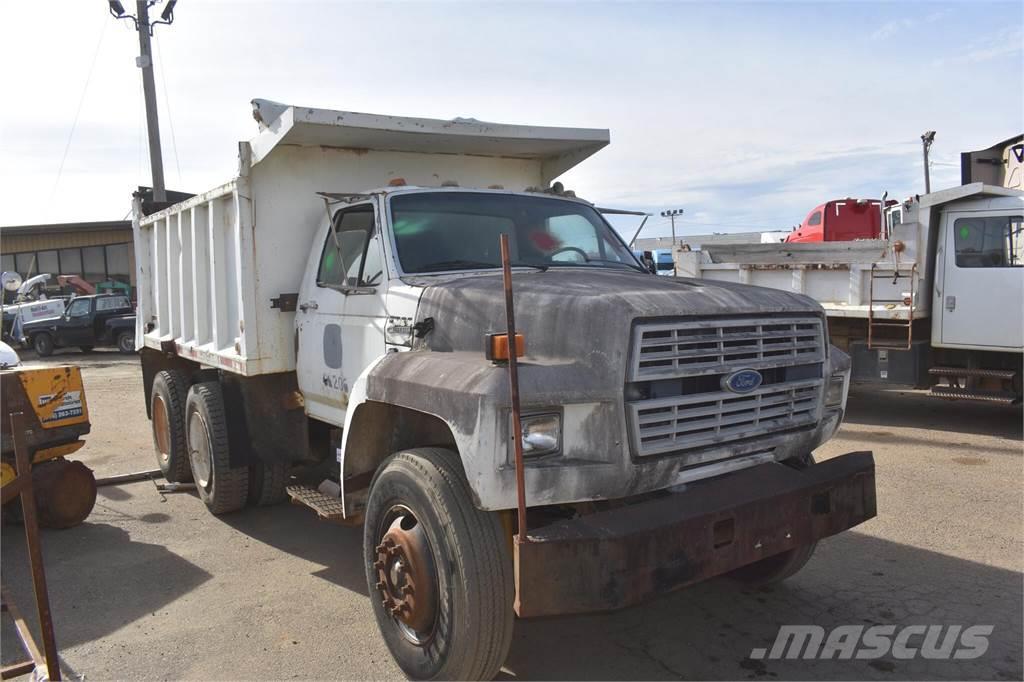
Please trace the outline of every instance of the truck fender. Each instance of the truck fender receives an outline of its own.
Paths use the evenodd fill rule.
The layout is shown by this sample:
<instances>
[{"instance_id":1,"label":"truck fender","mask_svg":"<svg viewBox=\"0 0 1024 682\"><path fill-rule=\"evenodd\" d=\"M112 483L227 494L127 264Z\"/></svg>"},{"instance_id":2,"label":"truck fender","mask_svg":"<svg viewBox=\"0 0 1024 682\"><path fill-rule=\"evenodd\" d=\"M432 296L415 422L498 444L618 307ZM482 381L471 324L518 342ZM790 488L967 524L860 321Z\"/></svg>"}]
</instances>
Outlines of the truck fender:
<instances>
[{"instance_id":1,"label":"truck fender","mask_svg":"<svg viewBox=\"0 0 1024 682\"><path fill-rule=\"evenodd\" d=\"M473 430L461 429L439 410L426 403L407 402L394 395L384 395L378 386L381 375L389 375L407 359L399 356L411 356L410 352L395 353L391 352L381 356L363 370L350 389L338 454L340 479L343 483L341 497L346 516L350 513L352 493L364 490L369 486L380 463L393 453L407 448L430 446L448 448L463 453L472 448L473 438L481 435Z\"/></svg>"}]
</instances>

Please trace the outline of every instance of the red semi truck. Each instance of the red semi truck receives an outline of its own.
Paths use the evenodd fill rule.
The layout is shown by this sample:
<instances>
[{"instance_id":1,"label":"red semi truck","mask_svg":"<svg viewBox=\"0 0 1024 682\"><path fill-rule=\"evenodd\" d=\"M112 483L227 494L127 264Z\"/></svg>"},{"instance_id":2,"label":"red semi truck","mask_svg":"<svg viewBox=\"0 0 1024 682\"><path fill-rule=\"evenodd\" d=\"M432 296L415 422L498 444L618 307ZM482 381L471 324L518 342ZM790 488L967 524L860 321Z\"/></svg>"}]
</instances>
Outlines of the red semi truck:
<instances>
[{"instance_id":1,"label":"red semi truck","mask_svg":"<svg viewBox=\"0 0 1024 682\"><path fill-rule=\"evenodd\" d=\"M848 241L859 239L880 239L881 211L881 201L876 199L847 199L831 200L814 208L800 225L788 235L785 241L789 243ZM896 202L887 202L888 205Z\"/></svg>"}]
</instances>

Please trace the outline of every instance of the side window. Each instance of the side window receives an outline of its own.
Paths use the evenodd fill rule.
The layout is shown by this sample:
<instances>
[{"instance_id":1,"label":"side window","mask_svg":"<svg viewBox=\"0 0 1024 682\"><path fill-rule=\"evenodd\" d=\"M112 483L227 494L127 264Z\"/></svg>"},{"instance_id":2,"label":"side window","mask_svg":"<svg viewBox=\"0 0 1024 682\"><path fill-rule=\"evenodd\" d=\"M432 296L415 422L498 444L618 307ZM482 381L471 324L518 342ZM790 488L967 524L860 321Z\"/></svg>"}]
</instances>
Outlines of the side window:
<instances>
[{"instance_id":1,"label":"side window","mask_svg":"<svg viewBox=\"0 0 1024 682\"><path fill-rule=\"evenodd\" d=\"M383 275L378 239L374 229L374 213L371 206L363 205L335 213L335 236L328 234L322 252L317 281L318 287L336 286L345 287L370 286L379 283Z\"/></svg>"},{"instance_id":2,"label":"side window","mask_svg":"<svg viewBox=\"0 0 1024 682\"><path fill-rule=\"evenodd\" d=\"M95 299L97 300L96 306L97 312L121 309L131 307L127 297L119 296Z\"/></svg>"},{"instance_id":3,"label":"side window","mask_svg":"<svg viewBox=\"0 0 1024 682\"><path fill-rule=\"evenodd\" d=\"M822 215L822 211L816 211L810 218L807 223L807 226L815 226L821 224Z\"/></svg>"},{"instance_id":4,"label":"side window","mask_svg":"<svg viewBox=\"0 0 1024 682\"><path fill-rule=\"evenodd\" d=\"M957 266L963 268L985 268L1024 267L1024 219L1020 216L991 216L974 218L960 218L954 221L954 241Z\"/></svg>"},{"instance_id":5,"label":"side window","mask_svg":"<svg viewBox=\"0 0 1024 682\"><path fill-rule=\"evenodd\" d=\"M87 299L80 299L72 302L68 309L68 316L71 318L84 317L89 315L90 309L90 301Z\"/></svg>"}]
</instances>

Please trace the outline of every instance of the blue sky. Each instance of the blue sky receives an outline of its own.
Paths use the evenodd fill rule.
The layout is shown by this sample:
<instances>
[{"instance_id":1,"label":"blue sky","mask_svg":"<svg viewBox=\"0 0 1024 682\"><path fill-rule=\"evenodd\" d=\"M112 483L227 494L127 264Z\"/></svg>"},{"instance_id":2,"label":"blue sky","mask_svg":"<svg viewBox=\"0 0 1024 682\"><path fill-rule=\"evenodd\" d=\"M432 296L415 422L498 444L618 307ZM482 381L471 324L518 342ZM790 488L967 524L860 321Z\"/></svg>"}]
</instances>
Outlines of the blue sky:
<instances>
[{"instance_id":1,"label":"blue sky","mask_svg":"<svg viewBox=\"0 0 1024 682\"><path fill-rule=\"evenodd\" d=\"M959 183L959 151L986 147L1024 129L1022 3L549 3L545 4L234 2L180 1L174 26L157 28L158 85L167 182L174 189L199 192L229 179L235 166L235 141L256 134L248 101L255 97L320 107L443 118L466 116L501 122L610 128L613 144L564 177L565 184L596 203L655 211L668 207L684 207L682 229L689 233L789 228L822 200L847 196L909 195L923 188L919 135L928 128L939 131L933 150L933 187ZM134 185L149 184L134 31L107 16L103 0L54 2L45 25L34 2L7 7L0 35L4 105L0 110L0 224L122 218ZM667 233L667 223L655 217L644 236Z\"/></svg>"}]
</instances>

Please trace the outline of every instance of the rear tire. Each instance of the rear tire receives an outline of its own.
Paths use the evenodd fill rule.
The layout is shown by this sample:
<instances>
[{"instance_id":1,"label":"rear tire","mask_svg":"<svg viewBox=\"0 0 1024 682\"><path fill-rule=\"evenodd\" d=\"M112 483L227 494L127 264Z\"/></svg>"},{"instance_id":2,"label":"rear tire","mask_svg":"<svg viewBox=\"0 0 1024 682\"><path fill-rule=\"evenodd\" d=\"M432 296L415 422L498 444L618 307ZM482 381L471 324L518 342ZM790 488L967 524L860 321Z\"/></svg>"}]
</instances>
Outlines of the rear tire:
<instances>
[{"instance_id":1,"label":"rear tire","mask_svg":"<svg viewBox=\"0 0 1024 682\"><path fill-rule=\"evenodd\" d=\"M285 464L278 463L268 464L258 460L249 466L249 491L248 498L249 504L257 506L272 506L282 502L287 498L286 488L289 477L289 467Z\"/></svg>"},{"instance_id":2,"label":"rear tire","mask_svg":"<svg viewBox=\"0 0 1024 682\"><path fill-rule=\"evenodd\" d=\"M478 510L473 504L471 492L456 453L441 448L424 448L399 452L388 459L378 471L369 493L364 530L364 561L373 610L382 635L396 662L410 679L491 679L499 672L510 648L513 626L513 565L510 548L497 515ZM419 539L403 545L402 535Z\"/></svg>"},{"instance_id":3,"label":"rear tire","mask_svg":"<svg viewBox=\"0 0 1024 682\"><path fill-rule=\"evenodd\" d=\"M117 338L117 346L119 351L124 354L133 354L136 352L135 345L135 336L133 332L126 331L119 334Z\"/></svg>"},{"instance_id":4,"label":"rear tire","mask_svg":"<svg viewBox=\"0 0 1024 682\"><path fill-rule=\"evenodd\" d=\"M154 379L150 400L151 423L154 447L159 468L167 481L173 483L183 483L192 481L186 432L185 412L189 386L188 380L185 374L178 370L171 369L159 371Z\"/></svg>"},{"instance_id":5,"label":"rear tire","mask_svg":"<svg viewBox=\"0 0 1024 682\"><path fill-rule=\"evenodd\" d=\"M243 508L247 500L249 470L248 466L231 467L227 423L221 388L217 381L194 384L190 389L186 403L185 420L190 464L197 492L212 514L228 513Z\"/></svg>"},{"instance_id":6,"label":"rear tire","mask_svg":"<svg viewBox=\"0 0 1024 682\"><path fill-rule=\"evenodd\" d=\"M54 350L54 343L52 337L49 333L39 333L32 338L33 347L38 356L43 357L47 357L51 356Z\"/></svg>"}]
</instances>

